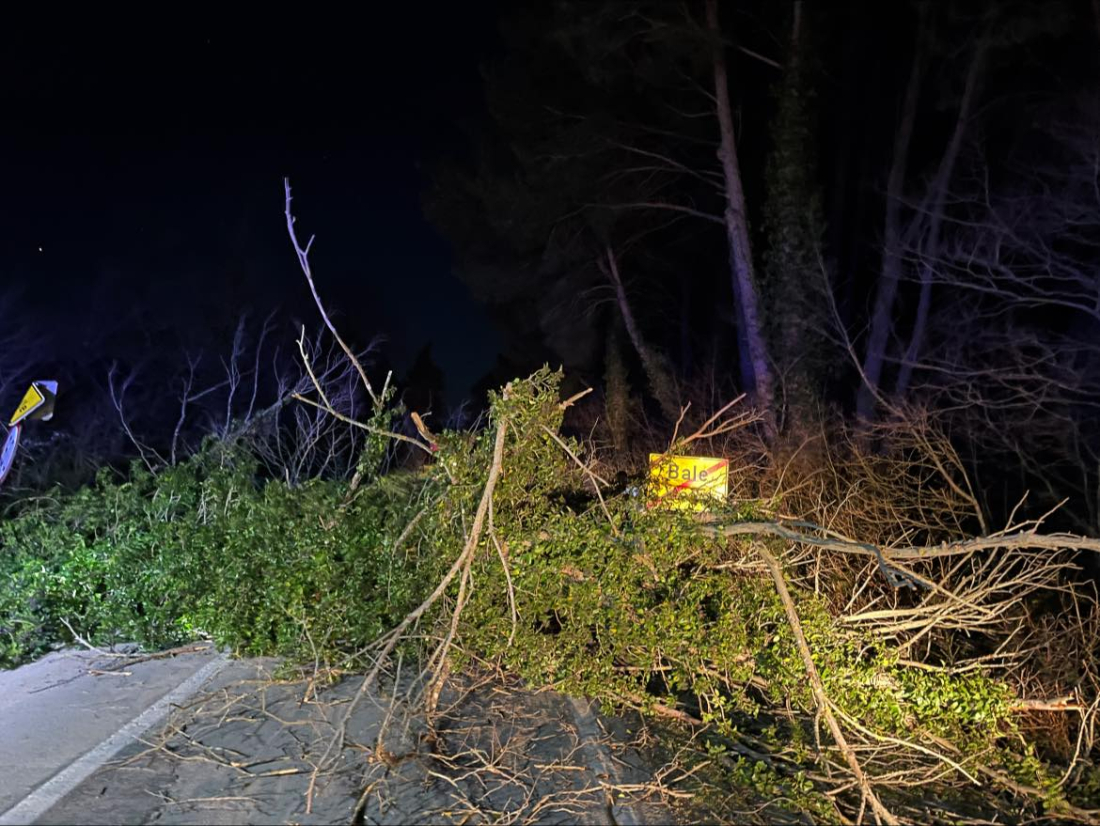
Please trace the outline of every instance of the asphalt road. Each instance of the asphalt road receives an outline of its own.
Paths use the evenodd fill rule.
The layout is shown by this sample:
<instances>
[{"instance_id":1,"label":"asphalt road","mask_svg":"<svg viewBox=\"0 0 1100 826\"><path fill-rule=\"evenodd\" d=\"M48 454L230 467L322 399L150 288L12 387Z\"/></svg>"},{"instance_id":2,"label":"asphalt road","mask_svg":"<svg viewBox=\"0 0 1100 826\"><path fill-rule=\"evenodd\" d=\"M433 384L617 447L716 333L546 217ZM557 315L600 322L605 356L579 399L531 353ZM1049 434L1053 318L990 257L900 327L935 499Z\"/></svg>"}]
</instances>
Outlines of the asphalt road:
<instances>
[{"instance_id":1,"label":"asphalt road","mask_svg":"<svg viewBox=\"0 0 1100 826\"><path fill-rule=\"evenodd\" d=\"M0 671L0 824L31 822L148 729L163 721L171 707L193 692L228 661L208 645L173 655L143 660L102 655L91 651L59 651L13 671Z\"/></svg>"},{"instance_id":2,"label":"asphalt road","mask_svg":"<svg viewBox=\"0 0 1100 826\"><path fill-rule=\"evenodd\" d=\"M588 703L548 691L532 692L517 684L453 677L444 690L431 726L407 686L377 685L360 694L361 676L350 675L334 684L279 674L280 661L264 658L232 661L209 648L138 660L99 656L90 652L59 652L15 671L0 672L0 824L178 824L347 823L384 824L509 821L549 824L602 823L624 826L671 822L669 811L647 794L654 770L634 746L631 722L602 716Z\"/></svg>"}]
</instances>

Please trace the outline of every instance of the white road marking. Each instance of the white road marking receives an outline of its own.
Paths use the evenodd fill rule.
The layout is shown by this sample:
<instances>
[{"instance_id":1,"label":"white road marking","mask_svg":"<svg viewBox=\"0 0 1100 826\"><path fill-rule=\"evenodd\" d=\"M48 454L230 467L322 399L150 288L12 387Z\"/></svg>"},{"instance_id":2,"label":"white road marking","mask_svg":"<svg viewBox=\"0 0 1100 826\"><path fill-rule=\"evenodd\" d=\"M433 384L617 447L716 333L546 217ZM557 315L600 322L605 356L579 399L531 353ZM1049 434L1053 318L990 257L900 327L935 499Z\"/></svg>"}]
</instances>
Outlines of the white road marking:
<instances>
[{"instance_id":1,"label":"white road marking","mask_svg":"<svg viewBox=\"0 0 1100 826\"><path fill-rule=\"evenodd\" d=\"M0 815L0 826L10 826L32 823L74 789L96 770L110 760L122 749L136 740L143 732L159 723L168 713L170 705L177 704L192 694L200 685L227 665L230 660L220 653L214 660L203 667L124 726L116 733L71 763L28 795L21 801Z\"/></svg>"}]
</instances>

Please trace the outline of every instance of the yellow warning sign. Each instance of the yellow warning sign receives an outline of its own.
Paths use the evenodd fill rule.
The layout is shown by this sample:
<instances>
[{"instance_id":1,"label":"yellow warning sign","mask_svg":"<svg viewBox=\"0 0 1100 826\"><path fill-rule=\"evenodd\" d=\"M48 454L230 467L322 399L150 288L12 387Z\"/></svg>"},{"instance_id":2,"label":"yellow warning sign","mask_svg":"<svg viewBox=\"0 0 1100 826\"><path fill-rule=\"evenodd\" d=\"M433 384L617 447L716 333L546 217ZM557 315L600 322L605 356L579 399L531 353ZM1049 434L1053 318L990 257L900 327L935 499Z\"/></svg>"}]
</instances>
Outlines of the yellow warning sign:
<instances>
[{"instance_id":1,"label":"yellow warning sign","mask_svg":"<svg viewBox=\"0 0 1100 826\"><path fill-rule=\"evenodd\" d=\"M45 402L45 397L34 383L29 388L13 415L8 426L12 426L28 416Z\"/></svg>"},{"instance_id":2,"label":"yellow warning sign","mask_svg":"<svg viewBox=\"0 0 1100 826\"><path fill-rule=\"evenodd\" d=\"M728 492L728 460L710 457L696 457L650 454L649 495L648 508L661 504L676 508L696 510L705 510L708 500L724 501Z\"/></svg>"}]
</instances>

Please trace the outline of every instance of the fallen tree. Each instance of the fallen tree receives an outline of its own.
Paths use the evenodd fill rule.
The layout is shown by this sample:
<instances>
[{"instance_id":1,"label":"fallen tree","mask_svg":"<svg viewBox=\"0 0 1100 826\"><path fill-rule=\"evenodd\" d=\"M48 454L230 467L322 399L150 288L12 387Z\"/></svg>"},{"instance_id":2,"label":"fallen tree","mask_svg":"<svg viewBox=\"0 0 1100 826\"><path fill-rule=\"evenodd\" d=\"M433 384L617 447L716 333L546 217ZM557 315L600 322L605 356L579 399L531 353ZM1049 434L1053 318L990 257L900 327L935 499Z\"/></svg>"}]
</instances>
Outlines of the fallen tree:
<instances>
[{"instance_id":1,"label":"fallen tree","mask_svg":"<svg viewBox=\"0 0 1100 826\"><path fill-rule=\"evenodd\" d=\"M99 646L125 638L154 647L208 636L242 654L278 654L313 667L313 685L351 674L363 675L343 720L379 679L416 663L413 696L430 717L449 674L489 668L677 726L670 736L700 745L678 782L682 793L704 776L758 793L775 813L832 821L924 822L934 802L954 819L1057 818L1096 823L1099 622L1095 589L1077 572L1080 555L1100 551L1097 538L1043 531L1043 519L1010 522L1002 531L974 533L976 500L949 445L924 421L895 424L885 449L866 454L836 431L808 445L762 447L752 431L757 418L734 403L697 422L684 410L667 447L730 458L732 494L705 512L645 506L644 498L606 481L631 458L604 455L563 432L563 419L579 398L560 399L560 374L546 368L495 393L484 429L434 433L417 418L418 436L392 433L392 386L375 389L349 346L337 339L373 404L362 422L334 408L320 381L296 398L368 435L352 479L316 479L294 487L277 478L259 481L246 443L213 441L191 459L153 473L138 466L125 481L107 478L75 494L34 501L0 525L0 655L11 664L61 640ZM418 472L383 472L379 460L394 437L431 458ZM331 768L345 735L337 717L336 735L314 762L316 778ZM287 197L288 225L311 285L307 250L295 238ZM726 803L707 814L733 818ZM303 346L305 372L316 375Z\"/></svg>"},{"instance_id":2,"label":"fallen tree","mask_svg":"<svg viewBox=\"0 0 1100 826\"><path fill-rule=\"evenodd\" d=\"M478 435L420 433L437 460L430 471L438 495L418 517L414 532L443 560L454 559L427 598L367 650L374 659L356 698L379 677L395 647L406 637L426 644L421 689L430 711L449 670L474 661L492 662L536 684L698 723L715 734L714 754L739 744L746 723L786 710L784 723L762 745L779 755L770 772L786 759L797 787L781 782L794 809L861 822L868 809L875 822L897 823L917 787L931 787L940 797L989 779L999 791L1024 798L1022 808L1093 822L1099 814L1071 802L1066 786L1092 750L1098 706L1096 596L1073 584L1074 553L1100 551L1100 541L1071 534L1040 534L1041 520L992 534L919 546L899 546L916 524L926 537L943 536L966 521L965 508L978 504L948 443L924 427L905 434L921 455L858 456L847 468L872 495L910 494L911 502L887 501L886 508L907 514L877 527L890 542L855 541L803 518L778 518L762 500L728 503L701 520L674 509L642 508L634 497L600 491L608 486L579 443L559 435L564 412L576 399L558 400L559 375L546 369L493 395L488 427ZM1033 667L1037 627L1031 622L1038 598L1055 594L1074 619L1058 628L1081 665L1070 695L1079 702L1022 696L1026 681L1065 689L1066 674L1041 674ZM1018 712L1032 709L1081 713L1077 748L1060 778L1021 733ZM760 417L728 414L728 405L685 439L677 439L682 413L669 449L710 442L745 428ZM287 188L287 226L320 311L331 329L293 225ZM842 612L819 586L823 575L852 593ZM788 582L810 556L815 567L813 591ZM819 488L815 505L835 522L848 500L825 501ZM781 480L769 501L797 500L805 479L786 490ZM834 745L823 744L818 723L824 719ZM929 500L922 488L931 478L938 493ZM342 728L321 761L336 753ZM869 555L878 565L869 569L858 560ZM808 781L806 762L821 770Z\"/></svg>"}]
</instances>

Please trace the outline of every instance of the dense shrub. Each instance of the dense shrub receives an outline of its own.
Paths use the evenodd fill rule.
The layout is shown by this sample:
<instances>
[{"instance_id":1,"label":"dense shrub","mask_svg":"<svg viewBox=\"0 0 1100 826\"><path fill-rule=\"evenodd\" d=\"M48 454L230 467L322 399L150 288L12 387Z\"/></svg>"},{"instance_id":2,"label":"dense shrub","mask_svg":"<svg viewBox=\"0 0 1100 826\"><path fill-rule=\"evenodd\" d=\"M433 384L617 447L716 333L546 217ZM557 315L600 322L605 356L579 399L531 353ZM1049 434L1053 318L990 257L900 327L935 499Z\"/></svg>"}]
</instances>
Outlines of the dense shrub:
<instances>
[{"instance_id":1,"label":"dense shrub","mask_svg":"<svg viewBox=\"0 0 1100 826\"><path fill-rule=\"evenodd\" d=\"M75 634L96 645L128 639L155 648L207 636L242 653L313 656L315 645L324 653L374 638L402 616L420 591L428 571L416 555L404 549L391 554L392 541L410 517L420 495L429 495L420 477L398 474L369 481L349 500L346 482L316 480L295 488L278 481L257 482L255 465L246 455L228 454L215 443L188 461L154 475L136 464L124 482L102 472L96 484L71 495L40 499L0 526L0 665L12 666Z\"/></svg>"}]
</instances>

